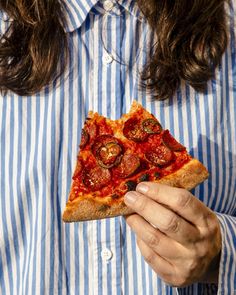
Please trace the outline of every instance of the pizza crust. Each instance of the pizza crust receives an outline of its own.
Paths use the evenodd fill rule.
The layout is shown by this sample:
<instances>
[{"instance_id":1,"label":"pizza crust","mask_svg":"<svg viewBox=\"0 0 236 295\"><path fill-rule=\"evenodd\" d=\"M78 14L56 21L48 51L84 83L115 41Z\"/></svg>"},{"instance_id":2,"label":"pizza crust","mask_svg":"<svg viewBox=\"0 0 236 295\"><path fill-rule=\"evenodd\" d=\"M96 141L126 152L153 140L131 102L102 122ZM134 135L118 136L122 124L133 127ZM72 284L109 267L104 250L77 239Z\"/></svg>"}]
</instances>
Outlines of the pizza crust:
<instances>
[{"instance_id":1,"label":"pizza crust","mask_svg":"<svg viewBox=\"0 0 236 295\"><path fill-rule=\"evenodd\" d=\"M127 207L123 201L123 198L118 202L106 206L106 203L97 202L90 198L84 196L84 199L79 198L72 201L68 201L67 205L62 218L64 222L70 222L92 220L100 219L109 217L113 217L121 215L127 215L133 213L133 210ZM169 185L175 187L184 188L188 190L192 189L205 180L209 175L208 171L201 162L196 159L192 159L179 170L167 176L153 182ZM101 206L105 206L103 210L101 210Z\"/></svg>"},{"instance_id":2,"label":"pizza crust","mask_svg":"<svg viewBox=\"0 0 236 295\"><path fill-rule=\"evenodd\" d=\"M103 218L112 217L134 213L131 209L126 206L123 200L124 196L121 196L120 199L113 201L111 196L100 197L95 197L91 194L84 194L84 195L73 200L68 199L62 218L64 222L71 222L91 220L101 219ZM175 172L154 181L154 182L191 190L206 179L208 178L209 174L204 165L196 159L190 159L190 161L188 162ZM107 118L105 118L107 122L115 131L114 136L120 139L124 142L128 141L124 136L119 127L121 125L135 113L142 111L143 118L152 118L154 116L145 110L138 102L134 101L128 114L124 114L120 119L114 121ZM96 116L100 117L99 113L89 112L88 118L96 120Z\"/></svg>"},{"instance_id":3,"label":"pizza crust","mask_svg":"<svg viewBox=\"0 0 236 295\"><path fill-rule=\"evenodd\" d=\"M104 210L101 210L101 204L90 199L85 199L81 200L76 200L67 203L66 208L63 214L62 218L64 222L70 222L83 221L100 219L105 218L118 216L123 215L127 215L133 213L133 212L134 211L127 207L123 201L117 202L110 206L105 207L107 205L104 205Z\"/></svg>"},{"instance_id":4,"label":"pizza crust","mask_svg":"<svg viewBox=\"0 0 236 295\"><path fill-rule=\"evenodd\" d=\"M167 176L160 179L161 180L154 181L156 182L168 185L175 187L184 188L188 190L192 189L202 182L208 178L209 174L207 170L203 164L196 159L192 159L187 163L181 167L181 169Z\"/></svg>"}]
</instances>

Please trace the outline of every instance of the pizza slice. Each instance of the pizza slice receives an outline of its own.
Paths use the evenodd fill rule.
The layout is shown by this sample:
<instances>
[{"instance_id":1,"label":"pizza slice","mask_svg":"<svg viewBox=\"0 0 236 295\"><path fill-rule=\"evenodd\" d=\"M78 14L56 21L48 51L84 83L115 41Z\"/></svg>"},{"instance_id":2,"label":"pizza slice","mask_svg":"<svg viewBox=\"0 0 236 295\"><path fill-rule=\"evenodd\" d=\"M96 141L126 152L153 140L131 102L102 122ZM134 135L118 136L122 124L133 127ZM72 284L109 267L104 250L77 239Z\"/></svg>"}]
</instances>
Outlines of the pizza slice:
<instances>
[{"instance_id":1,"label":"pizza slice","mask_svg":"<svg viewBox=\"0 0 236 295\"><path fill-rule=\"evenodd\" d=\"M172 186L184 188L190 190L205 180L208 176L208 172L204 165L189 155L185 147L181 144L172 136L168 130L164 130L158 120L134 100L129 113L124 115L118 120L113 121L96 113L90 112L85 122L81 135L80 150L77 157L77 161L72 180L71 188L68 201L63 214L63 221L70 222L98 219L122 215L126 215L132 213L131 209L126 206L123 200L126 192L131 190L135 190L137 183L144 181L150 181L167 184Z\"/></svg>"}]
</instances>

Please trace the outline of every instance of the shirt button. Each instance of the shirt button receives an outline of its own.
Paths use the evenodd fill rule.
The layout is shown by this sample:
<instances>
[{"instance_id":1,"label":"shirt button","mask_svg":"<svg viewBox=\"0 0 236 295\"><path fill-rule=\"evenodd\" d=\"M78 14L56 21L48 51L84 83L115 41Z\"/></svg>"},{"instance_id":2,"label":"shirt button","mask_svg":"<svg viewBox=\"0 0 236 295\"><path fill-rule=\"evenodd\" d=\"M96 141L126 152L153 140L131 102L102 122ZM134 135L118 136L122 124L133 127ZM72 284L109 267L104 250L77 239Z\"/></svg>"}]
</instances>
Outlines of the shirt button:
<instances>
[{"instance_id":1,"label":"shirt button","mask_svg":"<svg viewBox=\"0 0 236 295\"><path fill-rule=\"evenodd\" d=\"M107 11L109 11L113 8L114 4L115 3L113 3L109 0L105 0L103 3L103 8Z\"/></svg>"},{"instance_id":2,"label":"shirt button","mask_svg":"<svg viewBox=\"0 0 236 295\"><path fill-rule=\"evenodd\" d=\"M110 64L113 60L112 56L111 56L108 54L104 54L102 58L102 60L104 64Z\"/></svg>"},{"instance_id":3,"label":"shirt button","mask_svg":"<svg viewBox=\"0 0 236 295\"><path fill-rule=\"evenodd\" d=\"M108 261L112 258L113 254L112 253L109 249L106 248L102 250L101 253L102 258L104 261Z\"/></svg>"}]
</instances>

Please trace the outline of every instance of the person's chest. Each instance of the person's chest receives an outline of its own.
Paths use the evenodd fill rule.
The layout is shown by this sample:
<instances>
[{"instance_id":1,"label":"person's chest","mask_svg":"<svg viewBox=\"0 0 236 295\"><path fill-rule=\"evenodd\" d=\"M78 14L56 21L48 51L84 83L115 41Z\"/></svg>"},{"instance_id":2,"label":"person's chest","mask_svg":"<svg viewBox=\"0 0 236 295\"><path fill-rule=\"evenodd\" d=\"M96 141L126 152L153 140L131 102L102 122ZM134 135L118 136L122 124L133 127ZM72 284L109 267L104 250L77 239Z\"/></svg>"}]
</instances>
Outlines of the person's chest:
<instances>
[{"instance_id":1,"label":"person's chest","mask_svg":"<svg viewBox=\"0 0 236 295\"><path fill-rule=\"evenodd\" d=\"M57 84L46 88L36 95L31 97L21 97L11 94L1 98L0 103L2 115L1 129L2 133L2 157L5 164L3 173L12 187L14 178L22 177L22 191L29 181L36 182L37 194L53 195L53 189L57 189L57 196L63 204L66 202L79 144L81 131L85 119L89 110L97 111L103 115L115 120L129 110L132 100L138 100L160 120L161 124L186 146L192 155L204 163L209 170L210 174L209 180L197 188L194 192L197 196L212 208L226 212L233 209L233 202L226 202L235 198L236 168L236 135L234 126L236 125L235 84L236 76L235 53L232 42L223 58L221 66L216 75L216 80L208 82L208 89L205 95L196 93L193 89L183 84L174 97L167 101L162 102L153 100L153 95L142 89L140 75L154 47L155 37L147 23L138 13L137 6L128 8L117 4L107 11L102 3L93 8L79 28L68 33L69 53L68 65Z\"/></svg>"}]
</instances>

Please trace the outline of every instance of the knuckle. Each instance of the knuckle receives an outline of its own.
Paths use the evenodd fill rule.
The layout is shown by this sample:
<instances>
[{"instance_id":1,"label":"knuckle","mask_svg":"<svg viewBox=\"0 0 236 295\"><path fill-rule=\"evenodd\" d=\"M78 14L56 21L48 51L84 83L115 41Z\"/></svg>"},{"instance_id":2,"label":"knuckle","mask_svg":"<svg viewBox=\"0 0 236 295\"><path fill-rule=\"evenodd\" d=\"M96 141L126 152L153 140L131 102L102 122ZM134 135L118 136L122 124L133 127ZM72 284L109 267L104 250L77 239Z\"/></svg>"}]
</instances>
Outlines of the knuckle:
<instances>
[{"instance_id":1,"label":"knuckle","mask_svg":"<svg viewBox=\"0 0 236 295\"><path fill-rule=\"evenodd\" d=\"M211 234L214 236L220 232L220 227L217 217L213 214L211 214L210 217L211 222L210 223L209 229Z\"/></svg>"},{"instance_id":2,"label":"knuckle","mask_svg":"<svg viewBox=\"0 0 236 295\"><path fill-rule=\"evenodd\" d=\"M146 209L147 205L147 201L143 198L139 199L137 203L137 207L140 212L144 212Z\"/></svg>"},{"instance_id":3,"label":"knuckle","mask_svg":"<svg viewBox=\"0 0 236 295\"><path fill-rule=\"evenodd\" d=\"M156 246L158 245L160 240L155 233L151 232L152 233L148 233L147 240L148 247L149 246L152 248L158 247Z\"/></svg>"},{"instance_id":4,"label":"knuckle","mask_svg":"<svg viewBox=\"0 0 236 295\"><path fill-rule=\"evenodd\" d=\"M205 211L203 215L203 218L205 226L207 229L212 228L212 224L215 224L215 218L216 218L213 212L209 209L205 210Z\"/></svg>"},{"instance_id":5,"label":"knuckle","mask_svg":"<svg viewBox=\"0 0 236 295\"><path fill-rule=\"evenodd\" d=\"M187 208L185 207L189 206L190 202L192 201L192 197L190 193L184 189L180 189L178 196L176 199L177 206L181 208Z\"/></svg>"},{"instance_id":6,"label":"knuckle","mask_svg":"<svg viewBox=\"0 0 236 295\"><path fill-rule=\"evenodd\" d=\"M173 215L170 219L170 220L167 224L166 230L169 232L175 233L179 231L180 219L180 218L175 215Z\"/></svg>"},{"instance_id":7,"label":"knuckle","mask_svg":"<svg viewBox=\"0 0 236 295\"><path fill-rule=\"evenodd\" d=\"M220 234L220 227L219 222L217 218L214 213L209 210L205 215L204 217L205 223L205 227L202 231L203 237L208 238L210 238L216 236Z\"/></svg>"},{"instance_id":8,"label":"knuckle","mask_svg":"<svg viewBox=\"0 0 236 295\"><path fill-rule=\"evenodd\" d=\"M153 258L153 253L151 251L147 251L149 252L145 253L144 257L145 261L149 264L152 264L154 257Z\"/></svg>"}]
</instances>

